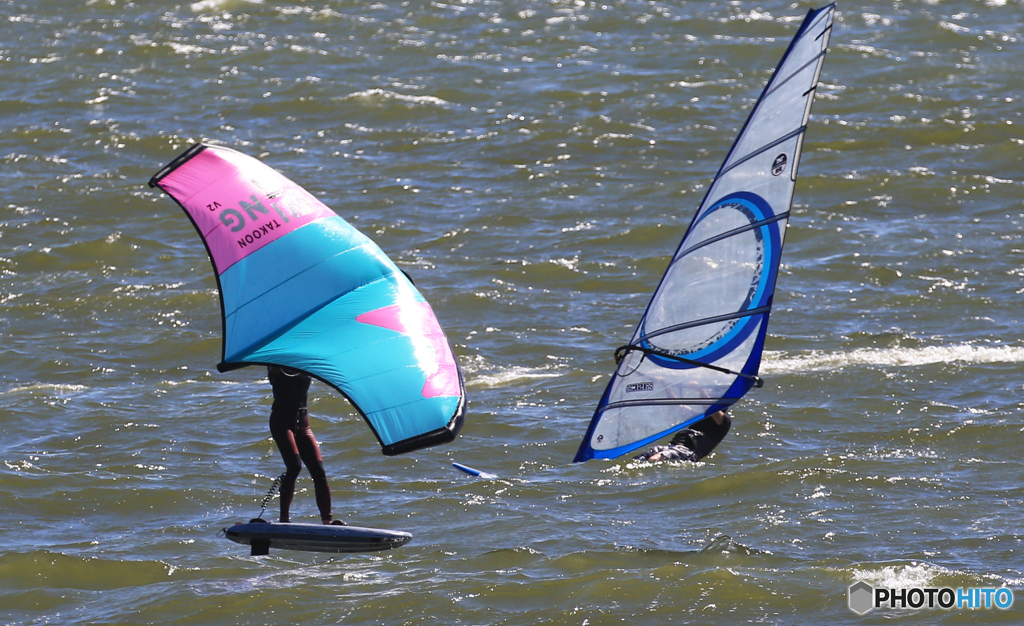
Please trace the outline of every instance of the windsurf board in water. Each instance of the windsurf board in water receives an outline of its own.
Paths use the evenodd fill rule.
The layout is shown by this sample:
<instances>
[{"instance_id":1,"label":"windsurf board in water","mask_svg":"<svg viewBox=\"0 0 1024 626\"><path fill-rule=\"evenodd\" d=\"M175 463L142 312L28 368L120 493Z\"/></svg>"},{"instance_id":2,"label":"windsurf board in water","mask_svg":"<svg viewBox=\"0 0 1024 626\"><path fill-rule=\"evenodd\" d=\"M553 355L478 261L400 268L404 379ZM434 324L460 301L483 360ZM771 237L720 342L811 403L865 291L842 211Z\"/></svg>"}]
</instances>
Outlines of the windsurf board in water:
<instances>
[{"instance_id":1,"label":"windsurf board in water","mask_svg":"<svg viewBox=\"0 0 1024 626\"><path fill-rule=\"evenodd\" d=\"M409 542L413 536L408 532L351 526L296 523L279 523L255 520L248 523L239 523L224 529L224 535L229 539L241 544L250 545L254 556L268 554L270 548L288 550L345 553L372 552L397 548Z\"/></svg>"}]
</instances>

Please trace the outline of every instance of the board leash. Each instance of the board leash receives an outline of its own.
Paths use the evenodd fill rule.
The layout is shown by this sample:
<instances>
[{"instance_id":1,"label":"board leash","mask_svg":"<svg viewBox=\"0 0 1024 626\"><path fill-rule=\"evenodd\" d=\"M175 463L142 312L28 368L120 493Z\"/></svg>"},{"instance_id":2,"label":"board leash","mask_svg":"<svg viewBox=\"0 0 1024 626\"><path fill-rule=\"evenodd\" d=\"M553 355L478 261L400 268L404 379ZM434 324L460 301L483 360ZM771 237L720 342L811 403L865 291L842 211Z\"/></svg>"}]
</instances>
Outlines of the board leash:
<instances>
[{"instance_id":1,"label":"board leash","mask_svg":"<svg viewBox=\"0 0 1024 626\"><path fill-rule=\"evenodd\" d=\"M262 519L263 514L264 514L268 504L277 492L286 474L281 474L280 476L276 477L267 493L263 498L261 504L261 511L259 515L256 519Z\"/></svg>"}]
</instances>

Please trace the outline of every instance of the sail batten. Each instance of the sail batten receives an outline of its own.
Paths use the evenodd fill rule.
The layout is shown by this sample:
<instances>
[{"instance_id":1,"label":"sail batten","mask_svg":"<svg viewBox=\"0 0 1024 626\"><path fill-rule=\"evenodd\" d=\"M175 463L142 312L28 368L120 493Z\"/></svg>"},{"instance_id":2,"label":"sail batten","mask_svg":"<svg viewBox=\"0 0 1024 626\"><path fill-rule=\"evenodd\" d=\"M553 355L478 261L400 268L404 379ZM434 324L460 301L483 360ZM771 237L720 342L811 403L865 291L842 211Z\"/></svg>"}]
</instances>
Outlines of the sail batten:
<instances>
[{"instance_id":1,"label":"sail batten","mask_svg":"<svg viewBox=\"0 0 1024 626\"><path fill-rule=\"evenodd\" d=\"M741 311L734 313L696 320L694 321L675 325L655 331L650 332L638 338L639 343L634 345L641 343L647 342L661 335L704 325L718 323L769 312L771 308L766 306L759 308Z\"/></svg>"},{"instance_id":2,"label":"sail batten","mask_svg":"<svg viewBox=\"0 0 1024 626\"><path fill-rule=\"evenodd\" d=\"M702 247L712 244L716 242L757 228L762 226L789 218L790 213L787 211L784 213L739 227L733 230L702 241L683 251L677 254L673 262L678 259L686 255L694 252Z\"/></svg>"},{"instance_id":3,"label":"sail batten","mask_svg":"<svg viewBox=\"0 0 1024 626\"><path fill-rule=\"evenodd\" d=\"M166 192L179 203L201 236L213 265L220 295L223 329L222 357L217 370L227 371L250 365L279 365L301 370L334 387L354 404L388 456L454 440L462 425L466 404L461 369L432 309L409 279L374 243L304 189L256 159L225 147L196 144L159 171L149 184Z\"/></svg>"},{"instance_id":4,"label":"sail batten","mask_svg":"<svg viewBox=\"0 0 1024 626\"><path fill-rule=\"evenodd\" d=\"M719 174L719 178L734 169L744 164L748 161L785 143L793 138L802 136L806 130L805 125L790 133L781 137L757 150L746 155L740 159L733 162Z\"/></svg>"},{"instance_id":5,"label":"sail batten","mask_svg":"<svg viewBox=\"0 0 1024 626\"><path fill-rule=\"evenodd\" d=\"M576 463L595 458L613 458L647 445L737 402L750 388L762 384L758 374L771 309L802 145L834 18L835 4L809 11L713 179L628 345L617 351L618 365L599 403L576 456Z\"/></svg>"}]
</instances>

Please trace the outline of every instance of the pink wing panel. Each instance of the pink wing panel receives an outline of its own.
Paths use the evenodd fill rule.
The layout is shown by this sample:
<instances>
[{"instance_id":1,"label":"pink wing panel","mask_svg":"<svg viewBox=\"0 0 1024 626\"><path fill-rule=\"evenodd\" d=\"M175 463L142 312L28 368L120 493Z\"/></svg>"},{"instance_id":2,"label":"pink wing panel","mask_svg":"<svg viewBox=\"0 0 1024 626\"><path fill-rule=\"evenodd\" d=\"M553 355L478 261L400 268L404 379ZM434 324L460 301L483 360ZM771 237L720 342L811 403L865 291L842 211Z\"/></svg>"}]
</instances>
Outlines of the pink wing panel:
<instances>
[{"instance_id":1,"label":"pink wing panel","mask_svg":"<svg viewBox=\"0 0 1024 626\"><path fill-rule=\"evenodd\" d=\"M160 181L160 186L180 202L197 226L210 251L218 274L260 248L309 223L336 214L311 194L274 170L258 161L229 149L208 147L171 172Z\"/></svg>"},{"instance_id":2,"label":"pink wing panel","mask_svg":"<svg viewBox=\"0 0 1024 626\"><path fill-rule=\"evenodd\" d=\"M416 302L402 305L394 305L374 310L357 316L356 321L389 329L410 337L414 344L419 364L426 370L427 379L422 391L423 398L444 397L456 397L461 395L461 389L458 368L445 335L428 303L424 302Z\"/></svg>"}]
</instances>

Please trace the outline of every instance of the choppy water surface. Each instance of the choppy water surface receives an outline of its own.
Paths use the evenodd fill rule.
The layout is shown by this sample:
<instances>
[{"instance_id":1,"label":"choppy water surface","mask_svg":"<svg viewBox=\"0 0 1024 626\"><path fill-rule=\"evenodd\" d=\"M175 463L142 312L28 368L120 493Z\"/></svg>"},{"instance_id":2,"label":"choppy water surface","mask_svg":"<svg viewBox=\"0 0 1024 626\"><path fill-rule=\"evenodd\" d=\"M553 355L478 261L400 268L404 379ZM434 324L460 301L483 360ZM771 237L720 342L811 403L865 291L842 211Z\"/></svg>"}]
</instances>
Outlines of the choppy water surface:
<instances>
[{"instance_id":1,"label":"choppy water surface","mask_svg":"<svg viewBox=\"0 0 1024 626\"><path fill-rule=\"evenodd\" d=\"M404 2L207 0L175 4L114 1L3 0L0 4L0 184L0 328L5 344L0 379L0 609L5 624L443 624L888 623L1019 623L1024 597L1009 611L877 611L860 618L847 608L846 588L857 579L888 586L1022 587L1022 331L1019 312L1024 283L1021 194L1024 11L1013 2L844 2L840 7L807 140L763 371L768 383L737 406L734 431L706 463L650 466L618 462L569 463L612 368L612 351L628 338L680 236L754 100L810 5L803 2ZM415 541L392 554L341 556L278 552L259 559L216 535L219 528L253 516L280 463L268 434L269 387L258 368L219 375L220 311L208 258L180 208L144 184L166 162L200 139L256 155L306 187L378 242L417 281L449 334L467 376L470 416L456 444L388 459L348 405L323 385L314 385L313 424L323 446L338 513L352 523L409 530ZM310 482L304 478L293 512L315 519ZM453 460L495 473L499 480L477 480L450 469Z\"/></svg>"}]
</instances>

